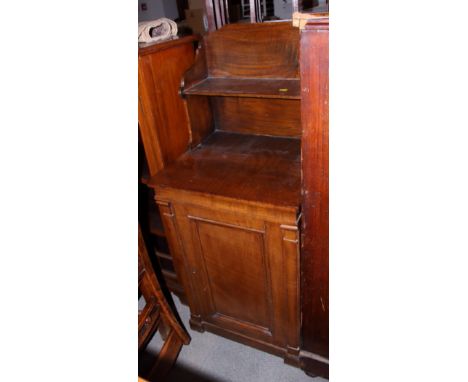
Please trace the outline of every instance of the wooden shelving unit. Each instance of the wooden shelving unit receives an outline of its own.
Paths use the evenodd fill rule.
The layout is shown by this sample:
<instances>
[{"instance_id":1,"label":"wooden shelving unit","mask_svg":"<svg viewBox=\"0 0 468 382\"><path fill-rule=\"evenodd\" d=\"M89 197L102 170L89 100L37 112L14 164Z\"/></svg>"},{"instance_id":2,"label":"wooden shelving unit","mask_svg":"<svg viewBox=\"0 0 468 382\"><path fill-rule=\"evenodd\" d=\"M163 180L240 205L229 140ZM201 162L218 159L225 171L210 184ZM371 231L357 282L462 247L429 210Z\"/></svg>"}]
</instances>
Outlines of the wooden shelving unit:
<instances>
[{"instance_id":1,"label":"wooden shelving unit","mask_svg":"<svg viewBox=\"0 0 468 382\"><path fill-rule=\"evenodd\" d=\"M298 58L299 31L287 23L265 24L232 24L206 36L198 51L194 65L184 76L181 91L190 121L191 140L189 149L173 163L151 178L148 184L154 188L162 219L174 260L176 274L163 269L166 280L178 274L190 287L186 288L191 311L191 327L200 331L209 330L283 357L290 364L299 365L299 227L301 196L301 143L300 88Z\"/></svg>"}]
</instances>

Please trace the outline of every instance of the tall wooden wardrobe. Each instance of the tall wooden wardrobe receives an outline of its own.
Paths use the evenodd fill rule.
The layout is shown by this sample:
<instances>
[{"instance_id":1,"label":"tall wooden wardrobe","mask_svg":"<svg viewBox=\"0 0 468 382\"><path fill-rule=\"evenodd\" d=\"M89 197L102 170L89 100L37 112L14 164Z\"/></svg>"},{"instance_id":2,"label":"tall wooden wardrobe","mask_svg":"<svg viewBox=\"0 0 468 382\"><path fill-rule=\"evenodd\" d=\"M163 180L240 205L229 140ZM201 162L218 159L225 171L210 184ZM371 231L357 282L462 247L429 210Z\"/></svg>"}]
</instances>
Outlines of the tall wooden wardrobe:
<instances>
[{"instance_id":1,"label":"tall wooden wardrobe","mask_svg":"<svg viewBox=\"0 0 468 382\"><path fill-rule=\"evenodd\" d=\"M302 367L310 374L328 376L328 66L328 17L307 25L302 31L287 22L252 24L231 24L207 35L199 45L193 66L181 77L180 98L183 102L187 125L175 127L188 131L188 147L183 153L149 179L148 185L153 188L176 274L183 287L191 313L190 323L193 329L212 332L283 357L286 363Z\"/></svg>"}]
</instances>

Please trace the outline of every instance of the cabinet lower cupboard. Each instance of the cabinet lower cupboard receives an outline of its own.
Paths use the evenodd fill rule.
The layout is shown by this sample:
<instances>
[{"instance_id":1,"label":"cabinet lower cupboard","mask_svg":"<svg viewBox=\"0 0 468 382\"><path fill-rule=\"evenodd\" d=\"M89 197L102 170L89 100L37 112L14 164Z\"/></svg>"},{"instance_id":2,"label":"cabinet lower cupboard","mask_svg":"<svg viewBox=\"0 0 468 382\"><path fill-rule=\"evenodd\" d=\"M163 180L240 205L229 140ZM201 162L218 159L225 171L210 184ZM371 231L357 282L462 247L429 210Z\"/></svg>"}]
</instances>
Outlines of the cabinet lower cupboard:
<instances>
[{"instance_id":1,"label":"cabinet lower cupboard","mask_svg":"<svg viewBox=\"0 0 468 382\"><path fill-rule=\"evenodd\" d=\"M299 348L299 222L298 207L299 193L288 186L298 186L300 179L299 164L300 148L297 140L216 132L197 149L184 155L175 165L157 177L156 198L167 233L178 274L184 274L187 294L191 311L191 326L199 331L208 330L285 357L288 362L297 364ZM288 165L292 165L289 176L282 173ZM261 193L270 204L257 201ZM248 177L247 173L256 173L255 177ZM224 196L214 194L215 189ZM247 177L241 184L240 177ZM250 153L244 154L247 146ZM238 172L241 167L246 173Z\"/></svg>"},{"instance_id":2,"label":"cabinet lower cupboard","mask_svg":"<svg viewBox=\"0 0 468 382\"><path fill-rule=\"evenodd\" d=\"M215 198L208 203L199 200L193 195L179 195L161 192L157 199L163 214L163 220L166 227L170 227L173 243L181 246L172 253L182 254L180 273L187 274L188 295L191 312L191 327L200 331L208 330L282 356L292 363L297 363L299 340L299 256L297 219L294 211L281 213L283 219L278 219L273 210L264 210L262 214L255 213L256 206L241 204L236 207L233 203Z\"/></svg>"}]
</instances>

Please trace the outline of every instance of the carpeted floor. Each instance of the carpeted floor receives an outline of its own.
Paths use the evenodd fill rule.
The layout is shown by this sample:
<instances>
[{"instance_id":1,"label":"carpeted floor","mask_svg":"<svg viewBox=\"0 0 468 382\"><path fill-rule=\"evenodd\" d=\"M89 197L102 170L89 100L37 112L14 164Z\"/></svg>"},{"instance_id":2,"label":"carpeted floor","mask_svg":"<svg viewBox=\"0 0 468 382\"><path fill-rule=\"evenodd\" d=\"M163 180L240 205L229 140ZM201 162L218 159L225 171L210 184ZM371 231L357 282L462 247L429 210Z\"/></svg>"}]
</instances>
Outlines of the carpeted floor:
<instances>
[{"instance_id":1,"label":"carpeted floor","mask_svg":"<svg viewBox=\"0 0 468 382\"><path fill-rule=\"evenodd\" d=\"M189 308L181 303L177 297L173 296L179 314L192 339L190 345L183 347L176 364L168 376L167 381L174 382L264 382L326 382L326 379L308 377L302 370L285 364L281 358L266 353L210 333L199 333L191 330L189 326ZM147 347L147 352L156 354L163 342L157 333Z\"/></svg>"}]
</instances>

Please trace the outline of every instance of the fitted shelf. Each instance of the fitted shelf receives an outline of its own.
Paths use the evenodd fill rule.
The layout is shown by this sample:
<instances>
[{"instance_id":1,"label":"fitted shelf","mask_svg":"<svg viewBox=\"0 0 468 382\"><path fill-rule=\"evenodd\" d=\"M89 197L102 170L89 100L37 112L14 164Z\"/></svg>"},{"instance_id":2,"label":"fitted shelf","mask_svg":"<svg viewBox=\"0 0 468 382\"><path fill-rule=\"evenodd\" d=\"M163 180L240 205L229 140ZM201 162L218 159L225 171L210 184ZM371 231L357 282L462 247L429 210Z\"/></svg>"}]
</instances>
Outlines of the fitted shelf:
<instances>
[{"instance_id":1,"label":"fitted shelf","mask_svg":"<svg viewBox=\"0 0 468 382\"><path fill-rule=\"evenodd\" d=\"M278 206L298 208L300 201L300 140L293 138L243 134L220 131L215 131L201 144L181 157L173 164L169 166L152 178L151 182L162 188L166 187L170 188L215 195Z\"/></svg>"},{"instance_id":2,"label":"fitted shelf","mask_svg":"<svg viewBox=\"0 0 468 382\"><path fill-rule=\"evenodd\" d=\"M300 99L300 84L299 79L290 79L240 78L229 78L209 77L183 90L185 95L190 95L219 96L234 96L239 97L262 98L289 99Z\"/></svg>"}]
</instances>

